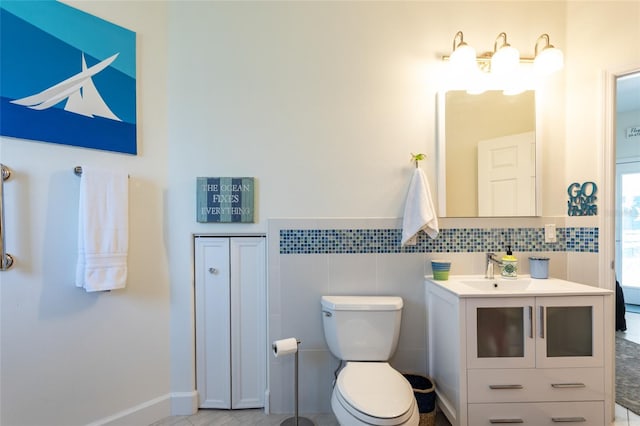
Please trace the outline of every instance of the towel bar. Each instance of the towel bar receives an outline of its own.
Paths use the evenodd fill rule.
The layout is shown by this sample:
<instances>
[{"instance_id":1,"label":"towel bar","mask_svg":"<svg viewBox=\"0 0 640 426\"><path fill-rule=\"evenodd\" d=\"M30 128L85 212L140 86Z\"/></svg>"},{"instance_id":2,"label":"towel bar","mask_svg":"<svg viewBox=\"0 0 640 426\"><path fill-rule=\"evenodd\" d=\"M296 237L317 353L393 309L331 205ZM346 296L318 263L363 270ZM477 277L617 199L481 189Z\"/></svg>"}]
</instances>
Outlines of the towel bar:
<instances>
[{"instance_id":1,"label":"towel bar","mask_svg":"<svg viewBox=\"0 0 640 426\"><path fill-rule=\"evenodd\" d=\"M82 166L75 166L74 168L74 172L77 176L81 176L83 171L82 170ZM130 177L129 174L128 177Z\"/></svg>"},{"instance_id":2,"label":"towel bar","mask_svg":"<svg viewBox=\"0 0 640 426\"><path fill-rule=\"evenodd\" d=\"M13 264L13 258L10 254L6 253L5 237L4 232L5 227L4 218L4 193L3 189L5 180L9 179L11 175L10 169L2 164L0 164L0 227L0 271L8 270Z\"/></svg>"}]
</instances>

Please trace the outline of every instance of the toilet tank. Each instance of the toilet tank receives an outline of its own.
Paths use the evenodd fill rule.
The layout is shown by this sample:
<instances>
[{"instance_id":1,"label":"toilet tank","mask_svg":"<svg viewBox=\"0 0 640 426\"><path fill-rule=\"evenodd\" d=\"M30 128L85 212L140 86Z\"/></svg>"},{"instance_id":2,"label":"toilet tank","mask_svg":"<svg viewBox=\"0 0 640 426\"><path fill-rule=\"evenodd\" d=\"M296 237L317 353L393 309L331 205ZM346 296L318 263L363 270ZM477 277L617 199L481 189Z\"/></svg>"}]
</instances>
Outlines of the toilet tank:
<instances>
[{"instance_id":1,"label":"toilet tank","mask_svg":"<svg viewBox=\"0 0 640 426\"><path fill-rule=\"evenodd\" d=\"M388 361L396 350L400 329L402 308L403 304L402 298L391 296L323 296L321 300L323 325L326 342L334 356L345 361Z\"/></svg>"}]
</instances>

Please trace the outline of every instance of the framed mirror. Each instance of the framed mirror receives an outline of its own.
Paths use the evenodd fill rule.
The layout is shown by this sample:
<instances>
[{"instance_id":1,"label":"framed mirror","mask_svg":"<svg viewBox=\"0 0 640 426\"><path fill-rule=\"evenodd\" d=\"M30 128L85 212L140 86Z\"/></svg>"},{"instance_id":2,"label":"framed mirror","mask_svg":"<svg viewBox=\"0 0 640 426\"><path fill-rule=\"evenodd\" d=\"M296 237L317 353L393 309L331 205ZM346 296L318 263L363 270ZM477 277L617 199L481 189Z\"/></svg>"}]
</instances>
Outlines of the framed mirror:
<instances>
[{"instance_id":1,"label":"framed mirror","mask_svg":"<svg viewBox=\"0 0 640 426\"><path fill-rule=\"evenodd\" d=\"M506 95L500 90L490 90L476 96L460 89L438 93L438 139L437 143L438 157L438 195L439 217L493 217L538 216L540 211L538 194L539 178L538 146L536 142L536 114L535 91L529 90L517 95Z\"/></svg>"}]
</instances>

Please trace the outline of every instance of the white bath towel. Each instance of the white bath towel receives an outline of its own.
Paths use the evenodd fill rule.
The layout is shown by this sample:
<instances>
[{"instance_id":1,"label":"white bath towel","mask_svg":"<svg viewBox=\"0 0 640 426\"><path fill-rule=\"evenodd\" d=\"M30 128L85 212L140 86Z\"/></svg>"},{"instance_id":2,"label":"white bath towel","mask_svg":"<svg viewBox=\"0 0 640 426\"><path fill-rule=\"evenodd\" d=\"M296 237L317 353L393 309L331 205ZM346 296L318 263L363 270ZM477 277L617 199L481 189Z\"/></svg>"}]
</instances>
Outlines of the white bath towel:
<instances>
[{"instance_id":1,"label":"white bath towel","mask_svg":"<svg viewBox=\"0 0 640 426\"><path fill-rule=\"evenodd\" d=\"M88 292L111 290L125 287L127 276L128 233L128 178L127 174L120 173L83 167L80 186L79 208L78 251L78 259L76 273L76 286L84 288Z\"/></svg>"},{"instance_id":2,"label":"white bath towel","mask_svg":"<svg viewBox=\"0 0 640 426\"><path fill-rule=\"evenodd\" d=\"M416 168L413 175L408 192L405 204L403 222L403 228L401 245L415 245L417 239L418 233L422 230L433 239L437 237L439 230L437 218L433 204L429 184L426 176L421 168Z\"/></svg>"}]
</instances>

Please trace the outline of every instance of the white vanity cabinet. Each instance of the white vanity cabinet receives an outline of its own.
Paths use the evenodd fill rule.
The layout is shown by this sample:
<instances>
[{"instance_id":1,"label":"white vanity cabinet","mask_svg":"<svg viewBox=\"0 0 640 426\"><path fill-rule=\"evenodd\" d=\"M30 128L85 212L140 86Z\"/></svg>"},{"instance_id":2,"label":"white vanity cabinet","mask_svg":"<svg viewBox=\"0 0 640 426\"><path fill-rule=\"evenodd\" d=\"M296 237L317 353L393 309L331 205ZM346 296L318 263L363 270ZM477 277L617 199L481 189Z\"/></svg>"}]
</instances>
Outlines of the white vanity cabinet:
<instances>
[{"instance_id":1,"label":"white vanity cabinet","mask_svg":"<svg viewBox=\"0 0 640 426\"><path fill-rule=\"evenodd\" d=\"M536 291L535 286L529 291L499 292L468 290L454 283L426 280L427 291L429 374L434 378L439 405L453 425L467 426L520 423L534 425L565 423L600 426L608 424L604 419L611 418L612 357L612 297L608 290L564 282L561 291Z\"/></svg>"},{"instance_id":2,"label":"white vanity cabinet","mask_svg":"<svg viewBox=\"0 0 640 426\"><path fill-rule=\"evenodd\" d=\"M218 237L196 236L194 240L196 349L196 383L200 408L212 408L235 409L263 407L266 382L266 265L265 237L260 236Z\"/></svg>"}]
</instances>

